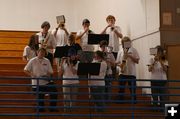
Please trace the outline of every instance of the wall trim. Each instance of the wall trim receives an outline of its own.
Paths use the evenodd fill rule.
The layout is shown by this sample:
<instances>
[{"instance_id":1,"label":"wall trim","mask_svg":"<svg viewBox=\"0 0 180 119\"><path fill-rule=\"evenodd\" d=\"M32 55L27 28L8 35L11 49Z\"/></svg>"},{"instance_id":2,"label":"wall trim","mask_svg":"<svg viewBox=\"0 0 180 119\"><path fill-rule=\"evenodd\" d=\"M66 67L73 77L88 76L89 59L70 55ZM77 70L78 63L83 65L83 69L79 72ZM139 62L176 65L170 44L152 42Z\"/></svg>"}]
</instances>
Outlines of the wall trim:
<instances>
[{"instance_id":1,"label":"wall trim","mask_svg":"<svg viewBox=\"0 0 180 119\"><path fill-rule=\"evenodd\" d=\"M132 42L133 41L144 38L145 37L155 34L160 32L160 30L155 30L153 31L147 32L138 36L132 38Z\"/></svg>"}]
</instances>

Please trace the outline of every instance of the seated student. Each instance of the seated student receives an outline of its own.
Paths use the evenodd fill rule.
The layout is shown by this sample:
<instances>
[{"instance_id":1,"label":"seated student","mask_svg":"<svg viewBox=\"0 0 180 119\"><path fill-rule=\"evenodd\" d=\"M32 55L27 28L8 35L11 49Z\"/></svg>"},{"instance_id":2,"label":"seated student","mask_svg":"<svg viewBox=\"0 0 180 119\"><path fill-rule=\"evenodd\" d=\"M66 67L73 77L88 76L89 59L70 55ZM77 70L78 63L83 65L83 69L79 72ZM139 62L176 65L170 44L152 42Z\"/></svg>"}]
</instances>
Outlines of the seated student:
<instances>
[{"instance_id":1,"label":"seated student","mask_svg":"<svg viewBox=\"0 0 180 119\"><path fill-rule=\"evenodd\" d=\"M78 63L79 63L76 58L76 50L74 48L70 48L72 49L69 49L68 53L68 57L65 58L65 57L61 60L59 72L62 77L64 78L62 83L63 85L64 101L64 111L71 111L72 106L75 105L74 99L75 101L77 98L77 94L73 94L78 92L78 88L79 82L77 73ZM65 78L70 78L71 80L68 79L68 80ZM69 109L71 110L68 110Z\"/></svg>"},{"instance_id":2,"label":"seated student","mask_svg":"<svg viewBox=\"0 0 180 119\"><path fill-rule=\"evenodd\" d=\"M113 54L110 50L108 46L108 45L107 41L103 40L100 42L100 50L104 53L105 57L105 60L107 64L106 79L108 80L105 80L105 84L106 88L105 86L106 97L105 95L106 99L110 100L111 98L111 93L110 95L111 91L111 79L114 78L113 73L114 70L112 69L115 69L115 58Z\"/></svg>"},{"instance_id":3,"label":"seated student","mask_svg":"<svg viewBox=\"0 0 180 119\"><path fill-rule=\"evenodd\" d=\"M31 58L36 57L37 53L37 51L39 48L38 40L38 36L36 35L32 35L29 40L29 42L27 46L25 46L23 53L23 61L28 62Z\"/></svg>"},{"instance_id":4,"label":"seated student","mask_svg":"<svg viewBox=\"0 0 180 119\"><path fill-rule=\"evenodd\" d=\"M37 92L38 89L38 100L42 100L40 101L38 101L38 106L40 106L42 107L38 109L39 112L43 112L45 111L44 106L43 108L45 102L44 100L45 92L54 92L49 94L50 96L51 101L48 102L50 102L50 106L54 106L55 107L57 104L57 94L54 94L58 91L57 90L53 83L51 81L51 84L49 82L49 80L45 79L34 79L36 78L40 78L44 77L48 78L53 74L53 70L49 60L46 57L45 59L46 49L42 48L41 47L38 51L38 55L30 60L25 67L24 70L25 73L33 78L32 81L32 87L33 91ZM49 110L52 112L54 112L58 111L57 109L53 108L49 108ZM39 86L38 88L36 87ZM51 86L49 86L50 84Z\"/></svg>"},{"instance_id":5,"label":"seated student","mask_svg":"<svg viewBox=\"0 0 180 119\"><path fill-rule=\"evenodd\" d=\"M150 73L151 71L151 79L155 81L151 81L151 86L154 87L158 86L162 88L153 88L151 89L152 91L153 105L158 106L158 96L160 100L161 101L160 104L161 107L164 107L165 104L166 103L162 101L165 101L167 101L167 97L165 96L159 95L162 94L166 94L167 92L167 90L162 87L166 87L167 83L167 81L166 83L167 78L168 62L166 58L165 57L163 48L160 46L156 46L157 50L157 54L154 55L154 58L151 58L149 62L148 69ZM158 80L160 81L157 81Z\"/></svg>"},{"instance_id":6,"label":"seated student","mask_svg":"<svg viewBox=\"0 0 180 119\"><path fill-rule=\"evenodd\" d=\"M92 75L90 76L90 80L89 79L88 84L90 87L90 94L92 98L92 99L96 101L95 103L95 107L97 107L96 111L101 112L105 111L104 110L105 102L104 103L105 98L104 100L105 96L104 94L105 92L105 81L104 79L106 74L107 68L107 64L105 60L104 61L104 56L103 52L99 51L96 51L94 55L93 63L98 63L102 64L100 66L100 70L99 75ZM98 79L96 80L94 80L94 79ZM91 79L93 79L92 81Z\"/></svg>"}]
</instances>

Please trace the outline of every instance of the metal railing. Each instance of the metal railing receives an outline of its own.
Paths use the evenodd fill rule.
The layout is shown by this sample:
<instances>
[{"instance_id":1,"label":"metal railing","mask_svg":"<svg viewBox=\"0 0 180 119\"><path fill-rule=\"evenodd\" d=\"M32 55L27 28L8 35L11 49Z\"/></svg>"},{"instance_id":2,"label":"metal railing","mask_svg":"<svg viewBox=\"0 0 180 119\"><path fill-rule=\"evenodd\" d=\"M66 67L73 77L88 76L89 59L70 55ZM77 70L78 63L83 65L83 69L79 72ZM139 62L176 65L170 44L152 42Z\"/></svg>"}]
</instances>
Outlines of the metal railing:
<instances>
[{"instance_id":1,"label":"metal railing","mask_svg":"<svg viewBox=\"0 0 180 119\"><path fill-rule=\"evenodd\" d=\"M90 92L90 90L98 87L90 86L88 84L88 80L95 80L93 79L79 78L80 84L75 86L78 88L78 92L63 92L62 87L73 87L73 85L62 85L62 79L56 78L50 78L56 82L52 85L47 85L46 88L56 87L57 91L53 92L46 91L46 92L39 91L39 85L36 85L36 91L32 90L31 78L23 77L0 77L0 118L10 116L17 117L21 116L26 118L33 117L38 119L45 116L50 117L59 117L64 118L69 117L94 118L120 118L124 119L155 118L160 118L164 119L165 115L165 107L159 105L164 104L180 104L180 91L180 80L171 80L163 81L168 84L165 86L137 86L133 84L137 82L142 82L163 82L160 80L149 80L145 79L129 80L116 80L112 78L106 79L104 80L108 80L113 84L104 87L106 88L110 88L108 92ZM145 88L162 90L166 90L166 93L143 94L141 90ZM62 97L65 95L76 95L78 99L68 99L66 100ZM154 96L166 97L166 100L152 100L153 95ZM122 81L131 82L131 85L119 85L119 82L124 82ZM57 99L49 99L51 94L58 95ZM66 102L76 103L70 107L63 104ZM53 101L57 103L57 106L49 106L49 103ZM39 94L43 94L45 95L44 99L39 99ZM38 103L42 101L46 102L44 106L40 106ZM125 88L125 93L118 92L119 90ZM38 78L38 83L40 79L41 80L48 80L43 78ZM91 98L95 95L97 98ZM98 103L104 104L99 106ZM122 97L123 95L124 99L119 99ZM99 98L103 96L105 98ZM46 110L40 110L41 108ZM63 79L64 80L70 80L68 79ZM133 98L136 96L137 99Z\"/></svg>"}]
</instances>

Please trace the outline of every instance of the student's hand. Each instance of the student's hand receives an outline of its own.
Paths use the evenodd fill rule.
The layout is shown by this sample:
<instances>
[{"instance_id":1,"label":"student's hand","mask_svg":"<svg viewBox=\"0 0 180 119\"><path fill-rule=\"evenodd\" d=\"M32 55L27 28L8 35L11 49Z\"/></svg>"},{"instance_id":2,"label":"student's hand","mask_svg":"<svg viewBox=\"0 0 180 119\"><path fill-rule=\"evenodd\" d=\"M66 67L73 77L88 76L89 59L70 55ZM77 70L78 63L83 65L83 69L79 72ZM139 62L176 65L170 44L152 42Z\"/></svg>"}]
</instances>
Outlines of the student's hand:
<instances>
[{"instance_id":1,"label":"student's hand","mask_svg":"<svg viewBox=\"0 0 180 119\"><path fill-rule=\"evenodd\" d=\"M58 24L56 28L57 31L60 27L60 24Z\"/></svg>"},{"instance_id":2,"label":"student's hand","mask_svg":"<svg viewBox=\"0 0 180 119\"><path fill-rule=\"evenodd\" d=\"M87 27L85 27L85 32L88 32L89 30L89 28Z\"/></svg>"},{"instance_id":3,"label":"student's hand","mask_svg":"<svg viewBox=\"0 0 180 119\"><path fill-rule=\"evenodd\" d=\"M109 23L106 27L107 30L108 27L112 27L111 23L110 25Z\"/></svg>"},{"instance_id":4,"label":"student's hand","mask_svg":"<svg viewBox=\"0 0 180 119\"><path fill-rule=\"evenodd\" d=\"M67 61L67 57L62 57L61 60L60 65L62 65L63 64L66 59Z\"/></svg>"}]
</instances>

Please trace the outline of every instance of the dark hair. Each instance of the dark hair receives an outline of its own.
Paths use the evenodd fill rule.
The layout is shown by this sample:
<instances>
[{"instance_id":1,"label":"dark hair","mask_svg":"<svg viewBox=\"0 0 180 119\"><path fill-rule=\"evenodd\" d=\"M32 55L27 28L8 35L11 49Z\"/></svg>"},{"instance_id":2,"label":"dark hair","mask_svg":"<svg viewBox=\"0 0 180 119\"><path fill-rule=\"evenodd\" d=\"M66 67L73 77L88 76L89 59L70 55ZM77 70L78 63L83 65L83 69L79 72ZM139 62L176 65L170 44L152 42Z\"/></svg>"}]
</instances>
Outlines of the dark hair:
<instances>
[{"instance_id":1,"label":"dark hair","mask_svg":"<svg viewBox=\"0 0 180 119\"><path fill-rule=\"evenodd\" d=\"M157 52L163 54L164 53L164 49L159 45L154 48L157 48Z\"/></svg>"},{"instance_id":2,"label":"dark hair","mask_svg":"<svg viewBox=\"0 0 180 119\"><path fill-rule=\"evenodd\" d=\"M165 55L164 53L164 49L159 45L158 45L154 48L157 48L157 52L160 56L161 57Z\"/></svg>"},{"instance_id":3,"label":"dark hair","mask_svg":"<svg viewBox=\"0 0 180 119\"><path fill-rule=\"evenodd\" d=\"M159 55L161 60L165 60L166 58L166 54L165 56L164 49L163 50L162 46L158 45L154 48L157 48L157 52Z\"/></svg>"},{"instance_id":4,"label":"dark hair","mask_svg":"<svg viewBox=\"0 0 180 119\"><path fill-rule=\"evenodd\" d=\"M83 26L85 23L89 23L90 25L90 21L88 19L84 19L82 23Z\"/></svg>"},{"instance_id":5,"label":"dark hair","mask_svg":"<svg viewBox=\"0 0 180 119\"><path fill-rule=\"evenodd\" d=\"M41 24L41 28L43 28L47 26L49 29L50 27L50 23L47 21L45 21Z\"/></svg>"},{"instance_id":6,"label":"dark hair","mask_svg":"<svg viewBox=\"0 0 180 119\"><path fill-rule=\"evenodd\" d=\"M39 48L39 46L38 48L39 44L36 44L35 40L39 38L38 37L36 34L35 34L31 35L31 36L29 40L28 46L33 50L38 50Z\"/></svg>"},{"instance_id":7,"label":"dark hair","mask_svg":"<svg viewBox=\"0 0 180 119\"><path fill-rule=\"evenodd\" d=\"M109 45L107 44L109 43L105 40L101 40L103 41L100 41L99 45L100 43L100 47L105 46Z\"/></svg>"},{"instance_id":8,"label":"dark hair","mask_svg":"<svg viewBox=\"0 0 180 119\"><path fill-rule=\"evenodd\" d=\"M42 48L39 48L38 52L43 51L46 53L46 49L41 47Z\"/></svg>"}]
</instances>

